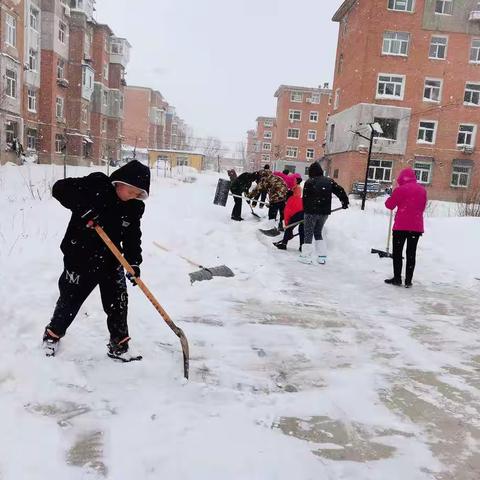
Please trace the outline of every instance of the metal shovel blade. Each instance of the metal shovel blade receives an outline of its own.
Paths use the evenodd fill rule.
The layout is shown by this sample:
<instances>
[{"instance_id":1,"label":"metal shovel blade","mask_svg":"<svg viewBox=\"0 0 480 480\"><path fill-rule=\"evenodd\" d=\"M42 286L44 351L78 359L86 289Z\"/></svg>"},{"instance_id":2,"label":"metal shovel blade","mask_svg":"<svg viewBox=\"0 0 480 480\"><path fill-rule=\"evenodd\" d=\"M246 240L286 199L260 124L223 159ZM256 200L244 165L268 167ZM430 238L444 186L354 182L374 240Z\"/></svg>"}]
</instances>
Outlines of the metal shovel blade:
<instances>
[{"instance_id":1,"label":"metal shovel blade","mask_svg":"<svg viewBox=\"0 0 480 480\"><path fill-rule=\"evenodd\" d=\"M267 236L271 237L275 237L279 235L280 235L281 232L276 227L268 230L259 229L261 233L262 233Z\"/></svg>"},{"instance_id":2,"label":"metal shovel blade","mask_svg":"<svg viewBox=\"0 0 480 480\"><path fill-rule=\"evenodd\" d=\"M378 254L379 256L379 258L393 258L393 257L392 253L389 252L376 249L371 249L371 253L374 254Z\"/></svg>"},{"instance_id":3,"label":"metal shovel blade","mask_svg":"<svg viewBox=\"0 0 480 480\"><path fill-rule=\"evenodd\" d=\"M230 190L231 182L227 180L223 179L219 179L218 181L214 199L213 204L221 206L226 206Z\"/></svg>"},{"instance_id":4,"label":"metal shovel blade","mask_svg":"<svg viewBox=\"0 0 480 480\"><path fill-rule=\"evenodd\" d=\"M224 265L208 268L203 268L195 272L189 273L190 280L192 284L196 281L212 280L214 276L229 277L233 277L234 275L233 271L228 267Z\"/></svg>"}]
</instances>

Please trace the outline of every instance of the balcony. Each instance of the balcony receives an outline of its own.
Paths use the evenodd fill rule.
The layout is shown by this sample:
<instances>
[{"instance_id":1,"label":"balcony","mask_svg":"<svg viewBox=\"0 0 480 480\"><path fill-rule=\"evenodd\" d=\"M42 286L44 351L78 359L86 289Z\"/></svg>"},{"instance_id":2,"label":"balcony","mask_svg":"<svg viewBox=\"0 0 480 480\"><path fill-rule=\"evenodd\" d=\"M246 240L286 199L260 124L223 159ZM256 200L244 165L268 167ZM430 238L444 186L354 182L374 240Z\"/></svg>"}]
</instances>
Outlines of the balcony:
<instances>
[{"instance_id":1,"label":"balcony","mask_svg":"<svg viewBox=\"0 0 480 480\"><path fill-rule=\"evenodd\" d=\"M125 69L130 59L130 52L131 46L129 42L124 38L112 37L110 43L110 63L121 64Z\"/></svg>"},{"instance_id":2,"label":"balcony","mask_svg":"<svg viewBox=\"0 0 480 480\"><path fill-rule=\"evenodd\" d=\"M58 85L63 88L68 88L69 86L69 81L67 79L63 78L57 78L57 85Z\"/></svg>"},{"instance_id":3,"label":"balcony","mask_svg":"<svg viewBox=\"0 0 480 480\"><path fill-rule=\"evenodd\" d=\"M469 21L474 22L480 22L480 9L478 10L477 10L470 12L469 19Z\"/></svg>"}]
</instances>

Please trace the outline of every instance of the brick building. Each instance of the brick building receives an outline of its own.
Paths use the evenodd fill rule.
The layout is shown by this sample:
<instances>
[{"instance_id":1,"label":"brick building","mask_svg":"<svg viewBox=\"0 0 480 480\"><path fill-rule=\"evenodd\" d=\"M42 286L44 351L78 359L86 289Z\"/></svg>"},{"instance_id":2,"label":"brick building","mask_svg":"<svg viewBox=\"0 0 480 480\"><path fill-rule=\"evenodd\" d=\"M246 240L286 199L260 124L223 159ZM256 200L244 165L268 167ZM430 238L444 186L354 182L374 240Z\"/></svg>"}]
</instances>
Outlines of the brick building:
<instances>
[{"instance_id":1,"label":"brick building","mask_svg":"<svg viewBox=\"0 0 480 480\"><path fill-rule=\"evenodd\" d=\"M274 117L259 116L256 120L255 141L252 142L253 154L253 161L254 169L257 170L261 169L266 164L272 164L274 160L273 153L275 146L276 120Z\"/></svg>"},{"instance_id":2,"label":"brick building","mask_svg":"<svg viewBox=\"0 0 480 480\"><path fill-rule=\"evenodd\" d=\"M370 137L370 123L379 122L384 134L374 139L372 159L369 178L389 185L403 167L410 166L416 169L418 180L427 187L430 199L460 200L467 191L478 187L480 156L476 147L480 109L480 6L477 0L345 0L332 19L339 24L332 111L328 123L326 149L329 173L348 189L355 180L364 180L369 142L352 131Z\"/></svg>"}]
</instances>

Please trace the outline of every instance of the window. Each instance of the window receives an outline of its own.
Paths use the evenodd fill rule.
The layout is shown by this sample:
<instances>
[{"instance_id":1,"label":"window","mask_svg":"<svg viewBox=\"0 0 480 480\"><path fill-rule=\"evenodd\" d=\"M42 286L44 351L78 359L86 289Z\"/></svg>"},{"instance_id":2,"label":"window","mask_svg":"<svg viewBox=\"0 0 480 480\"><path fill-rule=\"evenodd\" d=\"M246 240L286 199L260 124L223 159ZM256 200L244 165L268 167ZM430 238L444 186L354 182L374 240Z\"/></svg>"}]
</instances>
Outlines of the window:
<instances>
[{"instance_id":1,"label":"window","mask_svg":"<svg viewBox=\"0 0 480 480\"><path fill-rule=\"evenodd\" d=\"M36 106L37 98L37 93L36 91L32 89L28 89L27 91L28 103L28 110L32 112L36 112L37 110Z\"/></svg>"},{"instance_id":2,"label":"window","mask_svg":"<svg viewBox=\"0 0 480 480\"><path fill-rule=\"evenodd\" d=\"M389 31L384 33L383 42L382 53L388 55L394 55L407 56L408 54L410 34L407 32L393 32Z\"/></svg>"},{"instance_id":3,"label":"window","mask_svg":"<svg viewBox=\"0 0 480 480\"><path fill-rule=\"evenodd\" d=\"M340 89L336 89L335 92L334 102L333 109L336 110L338 109L340 100Z\"/></svg>"},{"instance_id":4,"label":"window","mask_svg":"<svg viewBox=\"0 0 480 480\"><path fill-rule=\"evenodd\" d=\"M464 103L470 105L480 106L480 84L472 83L467 83L466 85L464 97Z\"/></svg>"},{"instance_id":5,"label":"window","mask_svg":"<svg viewBox=\"0 0 480 480\"><path fill-rule=\"evenodd\" d=\"M28 128L30 129L27 129L26 137L27 143L27 149L30 150L34 150L34 152L37 148L37 130Z\"/></svg>"},{"instance_id":6,"label":"window","mask_svg":"<svg viewBox=\"0 0 480 480\"><path fill-rule=\"evenodd\" d=\"M471 44L470 53L470 62L473 63L480 63L480 39L473 39Z\"/></svg>"},{"instance_id":7,"label":"window","mask_svg":"<svg viewBox=\"0 0 480 480\"><path fill-rule=\"evenodd\" d=\"M295 173L296 169L296 166L295 165L291 165L286 164L284 165L284 169L290 170L288 171L291 173Z\"/></svg>"},{"instance_id":8,"label":"window","mask_svg":"<svg viewBox=\"0 0 480 480\"><path fill-rule=\"evenodd\" d=\"M422 162L415 162L413 168L416 174L417 181L422 184L430 184L431 182L432 163Z\"/></svg>"},{"instance_id":9,"label":"window","mask_svg":"<svg viewBox=\"0 0 480 480\"><path fill-rule=\"evenodd\" d=\"M60 134L56 134L55 137L55 152L58 153L62 153L62 152L64 148L64 143L63 136Z\"/></svg>"},{"instance_id":10,"label":"window","mask_svg":"<svg viewBox=\"0 0 480 480\"><path fill-rule=\"evenodd\" d=\"M291 98L290 96L291 102L297 102L295 103L302 102L303 100L303 96L302 92L293 91L292 93L291 91Z\"/></svg>"},{"instance_id":11,"label":"window","mask_svg":"<svg viewBox=\"0 0 480 480\"><path fill-rule=\"evenodd\" d=\"M435 5L435 13L437 14L448 15L452 15L453 11L453 0L436 0Z\"/></svg>"},{"instance_id":12,"label":"window","mask_svg":"<svg viewBox=\"0 0 480 480\"><path fill-rule=\"evenodd\" d=\"M393 165L393 161L379 160L372 160L368 172L368 180L384 182L391 182L391 177Z\"/></svg>"},{"instance_id":13,"label":"window","mask_svg":"<svg viewBox=\"0 0 480 480\"><path fill-rule=\"evenodd\" d=\"M121 55L123 54L123 45L122 43L118 41L112 40L111 45L111 52L112 54Z\"/></svg>"},{"instance_id":14,"label":"window","mask_svg":"<svg viewBox=\"0 0 480 480\"><path fill-rule=\"evenodd\" d=\"M65 45L67 28L66 24L61 21L59 21L59 27L58 36L58 40Z\"/></svg>"},{"instance_id":15,"label":"window","mask_svg":"<svg viewBox=\"0 0 480 480\"><path fill-rule=\"evenodd\" d=\"M108 104L108 91L103 91L103 102L106 107ZM172 129L173 131L173 126Z\"/></svg>"},{"instance_id":16,"label":"window","mask_svg":"<svg viewBox=\"0 0 480 480\"><path fill-rule=\"evenodd\" d=\"M271 143L263 143L262 148L265 151L271 151Z\"/></svg>"},{"instance_id":17,"label":"window","mask_svg":"<svg viewBox=\"0 0 480 480\"><path fill-rule=\"evenodd\" d=\"M108 80L109 72L109 67L107 63L105 64L104 65L103 72L103 76L104 80Z\"/></svg>"},{"instance_id":18,"label":"window","mask_svg":"<svg viewBox=\"0 0 480 480\"><path fill-rule=\"evenodd\" d=\"M432 36L430 45L429 54L429 58L434 59L439 59L443 60L446 59L447 48L448 44L448 37Z\"/></svg>"},{"instance_id":19,"label":"window","mask_svg":"<svg viewBox=\"0 0 480 480\"><path fill-rule=\"evenodd\" d=\"M286 149L286 157L291 158L297 158L298 154L298 147L293 147L287 146Z\"/></svg>"},{"instance_id":20,"label":"window","mask_svg":"<svg viewBox=\"0 0 480 480\"><path fill-rule=\"evenodd\" d=\"M300 136L300 131L299 129L289 128L287 132L287 138L292 139L298 139Z\"/></svg>"},{"instance_id":21,"label":"window","mask_svg":"<svg viewBox=\"0 0 480 480\"><path fill-rule=\"evenodd\" d=\"M376 98L387 98L394 99L403 100L404 92L405 76L401 75L385 75L381 74L378 76L377 93Z\"/></svg>"},{"instance_id":22,"label":"window","mask_svg":"<svg viewBox=\"0 0 480 480\"><path fill-rule=\"evenodd\" d=\"M310 99L311 97L311 103L314 104L319 104L320 102L320 94L318 93L312 93Z\"/></svg>"},{"instance_id":23,"label":"window","mask_svg":"<svg viewBox=\"0 0 480 480\"><path fill-rule=\"evenodd\" d=\"M331 124L330 126L329 141L329 142L333 142L334 140L335 128L335 124Z\"/></svg>"},{"instance_id":24,"label":"window","mask_svg":"<svg viewBox=\"0 0 480 480\"><path fill-rule=\"evenodd\" d=\"M184 156L179 156L175 158L177 159L176 160L177 166L188 166L188 157Z\"/></svg>"},{"instance_id":25,"label":"window","mask_svg":"<svg viewBox=\"0 0 480 480\"><path fill-rule=\"evenodd\" d=\"M473 147L475 143L476 129L476 125L464 124L460 124L458 133L457 142L457 146L461 147L468 146Z\"/></svg>"},{"instance_id":26,"label":"window","mask_svg":"<svg viewBox=\"0 0 480 480\"><path fill-rule=\"evenodd\" d=\"M379 123L384 133L380 135L380 138L384 138L389 139L395 141L397 138L397 136L399 121L398 119L386 118L374 117L374 123Z\"/></svg>"},{"instance_id":27,"label":"window","mask_svg":"<svg viewBox=\"0 0 480 480\"><path fill-rule=\"evenodd\" d=\"M339 177L339 169L335 169L333 173L333 178L336 179Z\"/></svg>"},{"instance_id":28,"label":"window","mask_svg":"<svg viewBox=\"0 0 480 480\"><path fill-rule=\"evenodd\" d=\"M88 110L86 105L83 105L81 111L81 116L83 124L88 122Z\"/></svg>"},{"instance_id":29,"label":"window","mask_svg":"<svg viewBox=\"0 0 480 480\"><path fill-rule=\"evenodd\" d=\"M264 121L264 127L273 127L273 120L269 119L265 120Z\"/></svg>"},{"instance_id":30,"label":"window","mask_svg":"<svg viewBox=\"0 0 480 480\"><path fill-rule=\"evenodd\" d=\"M434 144L435 142L437 121L419 121L419 127L417 139L417 143L423 143Z\"/></svg>"},{"instance_id":31,"label":"window","mask_svg":"<svg viewBox=\"0 0 480 480\"><path fill-rule=\"evenodd\" d=\"M315 141L317 138L317 131L315 130L308 130L307 139L309 141Z\"/></svg>"},{"instance_id":32,"label":"window","mask_svg":"<svg viewBox=\"0 0 480 480\"><path fill-rule=\"evenodd\" d=\"M39 12L36 8L30 7L29 18L29 22L30 26L33 30L38 31L39 23Z\"/></svg>"},{"instance_id":33,"label":"window","mask_svg":"<svg viewBox=\"0 0 480 480\"><path fill-rule=\"evenodd\" d=\"M290 109L289 112L289 120L295 121L296 120L301 121L301 113L303 113L299 110L294 110Z\"/></svg>"},{"instance_id":34,"label":"window","mask_svg":"<svg viewBox=\"0 0 480 480\"><path fill-rule=\"evenodd\" d=\"M29 51L29 69L34 72L38 72L38 52L35 50L30 48Z\"/></svg>"},{"instance_id":35,"label":"window","mask_svg":"<svg viewBox=\"0 0 480 480\"><path fill-rule=\"evenodd\" d=\"M317 111L313 111L309 113L311 114L310 115L309 120L311 122L317 123L318 121L318 113Z\"/></svg>"},{"instance_id":36,"label":"window","mask_svg":"<svg viewBox=\"0 0 480 480\"><path fill-rule=\"evenodd\" d=\"M340 54L338 62L337 71L338 75L339 74L342 72L343 68L344 58L343 54Z\"/></svg>"},{"instance_id":37,"label":"window","mask_svg":"<svg viewBox=\"0 0 480 480\"><path fill-rule=\"evenodd\" d=\"M401 11L411 12L413 11L413 7L414 1L412 0L388 0L388 9L392 10Z\"/></svg>"},{"instance_id":38,"label":"window","mask_svg":"<svg viewBox=\"0 0 480 480\"><path fill-rule=\"evenodd\" d=\"M270 131L264 131L264 139L271 139L272 137L272 132Z\"/></svg>"},{"instance_id":39,"label":"window","mask_svg":"<svg viewBox=\"0 0 480 480\"><path fill-rule=\"evenodd\" d=\"M8 144L12 147L18 137L18 126L17 122L12 121L8 121L5 123L5 127L6 143Z\"/></svg>"},{"instance_id":40,"label":"window","mask_svg":"<svg viewBox=\"0 0 480 480\"><path fill-rule=\"evenodd\" d=\"M6 43L13 47L16 47L16 18L11 15L7 13L5 14L6 18Z\"/></svg>"},{"instance_id":41,"label":"window","mask_svg":"<svg viewBox=\"0 0 480 480\"><path fill-rule=\"evenodd\" d=\"M56 115L57 119L63 119L64 117L64 98L60 97L56 97Z\"/></svg>"},{"instance_id":42,"label":"window","mask_svg":"<svg viewBox=\"0 0 480 480\"><path fill-rule=\"evenodd\" d=\"M469 186L472 167L470 166L457 165L453 165L452 170L451 187L457 187L466 188Z\"/></svg>"},{"instance_id":43,"label":"window","mask_svg":"<svg viewBox=\"0 0 480 480\"><path fill-rule=\"evenodd\" d=\"M16 71L8 69L6 69L6 74L5 72L6 80L6 94L8 97L15 98L17 97L17 75Z\"/></svg>"},{"instance_id":44,"label":"window","mask_svg":"<svg viewBox=\"0 0 480 480\"><path fill-rule=\"evenodd\" d=\"M306 150L306 158L309 159L314 159L315 152L314 149L308 148Z\"/></svg>"},{"instance_id":45,"label":"window","mask_svg":"<svg viewBox=\"0 0 480 480\"><path fill-rule=\"evenodd\" d=\"M308 175L309 171L309 166L306 166L304 171L304 175Z\"/></svg>"},{"instance_id":46,"label":"window","mask_svg":"<svg viewBox=\"0 0 480 480\"><path fill-rule=\"evenodd\" d=\"M57 79L64 79L65 77L65 62L64 60L59 58L57 61Z\"/></svg>"},{"instance_id":47,"label":"window","mask_svg":"<svg viewBox=\"0 0 480 480\"><path fill-rule=\"evenodd\" d=\"M107 119L105 118L102 119L102 125L101 123L102 128L102 132L106 132L107 130Z\"/></svg>"},{"instance_id":48,"label":"window","mask_svg":"<svg viewBox=\"0 0 480 480\"><path fill-rule=\"evenodd\" d=\"M262 161L263 162L270 162L270 155L268 154L263 154L261 155Z\"/></svg>"},{"instance_id":49,"label":"window","mask_svg":"<svg viewBox=\"0 0 480 480\"><path fill-rule=\"evenodd\" d=\"M441 98L442 80L430 79L425 79L424 90L423 100L426 101L436 102L440 102Z\"/></svg>"}]
</instances>

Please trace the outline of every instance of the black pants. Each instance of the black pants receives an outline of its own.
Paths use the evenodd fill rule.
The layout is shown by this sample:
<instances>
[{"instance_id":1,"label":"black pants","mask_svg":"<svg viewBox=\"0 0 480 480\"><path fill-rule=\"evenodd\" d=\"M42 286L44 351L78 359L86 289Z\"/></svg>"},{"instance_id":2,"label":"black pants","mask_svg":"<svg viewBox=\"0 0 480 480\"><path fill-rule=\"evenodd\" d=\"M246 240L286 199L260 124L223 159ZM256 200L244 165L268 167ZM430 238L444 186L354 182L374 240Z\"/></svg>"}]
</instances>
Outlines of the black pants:
<instances>
[{"instance_id":1,"label":"black pants","mask_svg":"<svg viewBox=\"0 0 480 480\"><path fill-rule=\"evenodd\" d=\"M261 191L261 192L257 194L254 198L254 203L253 201L252 206L255 208L257 206L257 202L260 198L260 201L259 208L263 208L266 201L267 193L269 192L265 191Z\"/></svg>"},{"instance_id":2,"label":"black pants","mask_svg":"<svg viewBox=\"0 0 480 480\"><path fill-rule=\"evenodd\" d=\"M285 201L278 201L280 202L271 203L269 208L268 217L269 220L275 220L277 217L277 213L280 213L280 217L279 226L283 223L284 215Z\"/></svg>"},{"instance_id":3,"label":"black pants","mask_svg":"<svg viewBox=\"0 0 480 480\"><path fill-rule=\"evenodd\" d=\"M242 208L242 199L237 197L233 197L234 199L234 205L231 216L233 218L241 218Z\"/></svg>"},{"instance_id":4,"label":"black pants","mask_svg":"<svg viewBox=\"0 0 480 480\"><path fill-rule=\"evenodd\" d=\"M291 228L286 228L284 234L282 242L286 245L294 237L293 231L296 227ZM290 219L290 224L295 223L304 219L304 215L303 210L293 215ZM304 227L303 223L298 226L299 238L300 242L300 246L302 246L304 242Z\"/></svg>"},{"instance_id":5,"label":"black pants","mask_svg":"<svg viewBox=\"0 0 480 480\"><path fill-rule=\"evenodd\" d=\"M400 280L401 278L403 263L402 259L405 242L407 243L406 254L406 263L405 282L410 284L412 280L416 262L416 252L417 246L421 233L417 232L398 230L393 230L393 260L394 278Z\"/></svg>"},{"instance_id":6,"label":"black pants","mask_svg":"<svg viewBox=\"0 0 480 480\"><path fill-rule=\"evenodd\" d=\"M60 296L58 300L51 320L47 328L51 329L55 334L61 337L65 335L66 331L73 321L83 303L98 284L99 286L103 308L107 316L107 324L111 341L118 342L129 336L127 323L128 297L123 267L115 265L92 272L84 267L71 266L64 261L64 270L59 280Z\"/></svg>"}]
</instances>

